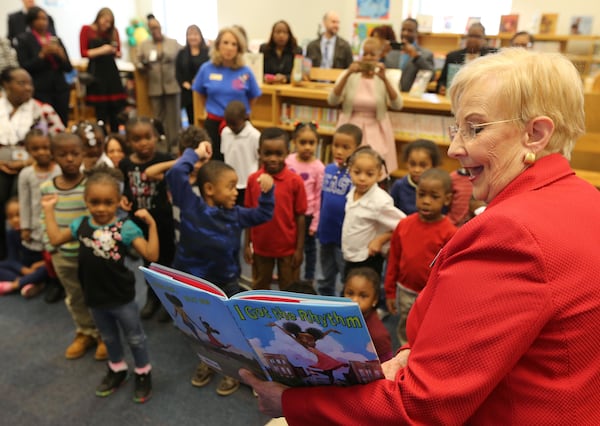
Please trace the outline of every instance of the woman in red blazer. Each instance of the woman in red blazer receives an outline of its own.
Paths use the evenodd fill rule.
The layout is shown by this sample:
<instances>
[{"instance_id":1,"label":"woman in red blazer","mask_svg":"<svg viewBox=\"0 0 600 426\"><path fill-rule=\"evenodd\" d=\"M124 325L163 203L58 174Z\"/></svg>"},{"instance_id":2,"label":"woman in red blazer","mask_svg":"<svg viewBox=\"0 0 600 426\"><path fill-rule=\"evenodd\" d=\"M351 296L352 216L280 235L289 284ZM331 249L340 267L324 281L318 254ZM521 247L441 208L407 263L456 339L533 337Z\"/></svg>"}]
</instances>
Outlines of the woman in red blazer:
<instances>
[{"instance_id":1,"label":"woman in red blazer","mask_svg":"<svg viewBox=\"0 0 600 426\"><path fill-rule=\"evenodd\" d=\"M244 370L241 375L258 392L260 409L271 415L285 415L290 425L343 424L421 424L425 425L494 424L600 424L600 339L597 328L600 323L600 195L596 189L576 176L567 162L575 142L585 129L581 79L572 64L560 54L537 53L515 48L475 60L458 72L449 91L457 124L451 128L452 142L448 152L469 172L475 198L488 202L487 210L460 228L438 255L427 284L410 312L407 326L408 344L390 361L383 365L386 378L366 385L350 387L287 388L277 383L260 381Z\"/></svg>"}]
</instances>

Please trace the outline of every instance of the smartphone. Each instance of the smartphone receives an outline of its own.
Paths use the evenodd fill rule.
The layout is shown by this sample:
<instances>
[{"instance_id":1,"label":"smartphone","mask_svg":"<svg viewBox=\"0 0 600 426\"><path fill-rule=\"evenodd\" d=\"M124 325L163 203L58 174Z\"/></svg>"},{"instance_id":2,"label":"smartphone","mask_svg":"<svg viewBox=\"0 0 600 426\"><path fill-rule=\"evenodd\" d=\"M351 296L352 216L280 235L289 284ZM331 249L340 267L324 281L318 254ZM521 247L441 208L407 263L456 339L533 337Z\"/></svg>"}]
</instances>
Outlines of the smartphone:
<instances>
[{"instance_id":1,"label":"smartphone","mask_svg":"<svg viewBox=\"0 0 600 426\"><path fill-rule=\"evenodd\" d=\"M390 42L391 49L394 50L403 50L404 48L404 42Z\"/></svg>"}]
</instances>

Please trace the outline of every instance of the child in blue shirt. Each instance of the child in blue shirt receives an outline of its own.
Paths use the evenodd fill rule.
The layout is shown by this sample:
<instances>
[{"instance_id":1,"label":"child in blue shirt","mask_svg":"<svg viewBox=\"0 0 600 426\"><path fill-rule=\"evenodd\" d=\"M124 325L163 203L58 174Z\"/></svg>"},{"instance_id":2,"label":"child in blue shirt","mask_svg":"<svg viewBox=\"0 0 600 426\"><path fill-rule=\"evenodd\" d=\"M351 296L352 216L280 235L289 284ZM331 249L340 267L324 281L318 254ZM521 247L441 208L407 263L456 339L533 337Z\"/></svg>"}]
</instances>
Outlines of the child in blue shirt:
<instances>
[{"instance_id":1,"label":"child in blue shirt","mask_svg":"<svg viewBox=\"0 0 600 426\"><path fill-rule=\"evenodd\" d=\"M345 163L354 150L360 146L362 139L362 132L360 128L352 124L343 124L334 132L331 149L334 162L329 164L325 168L322 190L319 227L317 233L320 244L319 256L322 273L322 278L318 279L317 291L320 295L335 295L336 279L338 274L342 275L345 265L341 250L341 234L345 213L346 196L350 190L352 183Z\"/></svg>"},{"instance_id":2,"label":"child in blue shirt","mask_svg":"<svg viewBox=\"0 0 600 426\"><path fill-rule=\"evenodd\" d=\"M218 160L208 161L213 153L210 142L204 141L194 150L188 147L166 175L166 180L171 192L173 204L180 208L180 240L177 247L173 266L177 269L207 280L219 286L229 297L240 291L239 280L241 269L239 261L241 237L242 230L271 220L274 206L273 178L265 173L258 178L262 192L258 208L250 209L236 205L237 191L237 174L232 167ZM197 386L204 386L209 382L213 372L206 364L201 362L191 383ZM217 393L222 396L230 395L239 388L239 382L233 378L224 376L217 389ZM190 173L199 161L201 166L197 175L197 183L200 189L201 197L195 194L189 181Z\"/></svg>"}]
</instances>

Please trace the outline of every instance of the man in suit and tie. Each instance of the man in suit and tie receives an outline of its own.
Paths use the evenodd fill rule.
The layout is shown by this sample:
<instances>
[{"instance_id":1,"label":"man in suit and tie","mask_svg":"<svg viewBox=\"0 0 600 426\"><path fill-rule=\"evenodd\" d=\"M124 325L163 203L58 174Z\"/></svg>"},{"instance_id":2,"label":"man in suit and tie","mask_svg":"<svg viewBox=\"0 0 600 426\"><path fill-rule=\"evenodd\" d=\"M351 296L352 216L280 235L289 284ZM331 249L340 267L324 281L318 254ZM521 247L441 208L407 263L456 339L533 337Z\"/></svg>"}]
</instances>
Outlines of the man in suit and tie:
<instances>
[{"instance_id":1,"label":"man in suit and tie","mask_svg":"<svg viewBox=\"0 0 600 426\"><path fill-rule=\"evenodd\" d=\"M351 47L349 43L338 35L340 23L339 15L336 12L330 11L323 16L323 26L325 31L318 39L311 41L307 47L306 55L311 59L313 67L328 68L347 68L353 61L353 56Z\"/></svg>"},{"instance_id":2,"label":"man in suit and tie","mask_svg":"<svg viewBox=\"0 0 600 426\"><path fill-rule=\"evenodd\" d=\"M401 28L401 49L397 50L391 50L386 56L384 62L386 68L398 68L402 70L400 82L400 91L405 92L409 91L419 70L434 70L433 53L429 50L419 46L417 42L418 28L418 23L414 18L409 18L403 21Z\"/></svg>"},{"instance_id":3,"label":"man in suit and tie","mask_svg":"<svg viewBox=\"0 0 600 426\"><path fill-rule=\"evenodd\" d=\"M8 32L7 37L14 46L16 44L16 40L19 35L27 30L26 17L27 11L36 5L34 0L22 0L24 8L8 15ZM48 15L49 25L48 30L52 35L56 35L53 18Z\"/></svg>"},{"instance_id":4,"label":"man in suit and tie","mask_svg":"<svg viewBox=\"0 0 600 426\"><path fill-rule=\"evenodd\" d=\"M469 27L466 37L466 43L465 48L449 52L446 57L444 66L437 84L437 92L441 95L446 95L447 87L451 82L448 77L453 77L453 73L448 71L452 67L457 68L479 57L492 53L496 53L498 49L486 47L485 27L480 23L476 22Z\"/></svg>"}]
</instances>

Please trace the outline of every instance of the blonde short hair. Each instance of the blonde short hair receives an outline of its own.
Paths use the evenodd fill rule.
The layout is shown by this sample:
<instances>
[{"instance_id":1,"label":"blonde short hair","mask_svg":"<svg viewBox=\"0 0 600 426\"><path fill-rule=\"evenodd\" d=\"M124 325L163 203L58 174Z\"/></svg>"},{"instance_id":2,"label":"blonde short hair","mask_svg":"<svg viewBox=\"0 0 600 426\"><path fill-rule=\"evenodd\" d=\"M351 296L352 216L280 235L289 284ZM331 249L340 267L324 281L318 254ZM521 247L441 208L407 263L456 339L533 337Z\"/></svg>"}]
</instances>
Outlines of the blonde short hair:
<instances>
[{"instance_id":1,"label":"blonde short hair","mask_svg":"<svg viewBox=\"0 0 600 426\"><path fill-rule=\"evenodd\" d=\"M217 37L211 47L210 54L211 62L218 66L223 66L223 60L219 50L219 46L225 33L230 33L236 38L238 45L238 51L234 60L233 69L238 69L245 65L244 56L243 56L247 49L245 37L240 32L240 31L232 27L225 27L220 30Z\"/></svg>"},{"instance_id":2,"label":"blonde short hair","mask_svg":"<svg viewBox=\"0 0 600 426\"><path fill-rule=\"evenodd\" d=\"M470 86L484 80L496 83L495 93L488 94L499 98L502 110L506 111L507 119L520 117L524 123L538 116L546 116L553 119L555 130L543 154L560 153L568 159L576 141L585 131L584 99L582 82L579 74L571 61L561 54L534 52L519 48L505 48L500 53L483 56L463 67L453 79L449 92L453 108L460 103L461 97Z\"/></svg>"}]
</instances>

